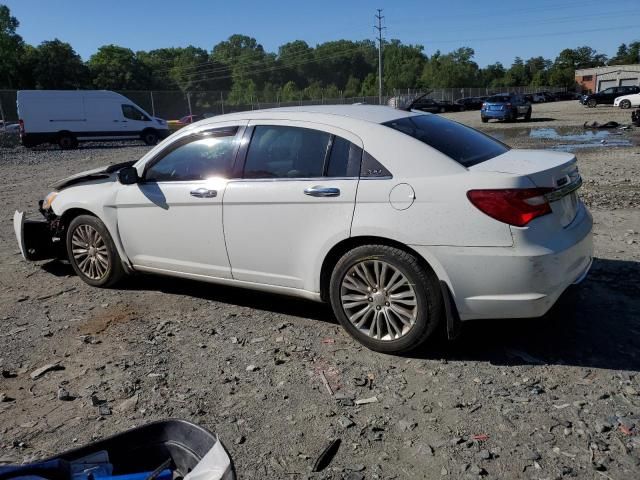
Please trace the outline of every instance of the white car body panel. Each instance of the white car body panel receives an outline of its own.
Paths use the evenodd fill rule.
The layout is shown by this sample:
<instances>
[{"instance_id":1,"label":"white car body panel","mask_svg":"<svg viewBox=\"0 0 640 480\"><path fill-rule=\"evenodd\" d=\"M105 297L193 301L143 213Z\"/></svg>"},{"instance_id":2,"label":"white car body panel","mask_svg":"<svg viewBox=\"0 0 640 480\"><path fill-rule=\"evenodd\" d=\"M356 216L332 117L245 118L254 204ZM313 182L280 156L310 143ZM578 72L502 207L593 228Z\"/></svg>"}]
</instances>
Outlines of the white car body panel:
<instances>
[{"instance_id":1,"label":"white car body panel","mask_svg":"<svg viewBox=\"0 0 640 480\"><path fill-rule=\"evenodd\" d=\"M61 189L51 206L58 217L73 208L83 209L103 219L124 262L133 269L300 296L320 300L320 272L326 255L336 244L353 237L376 237L402 243L422 257L449 288L461 319L530 317L544 314L569 285L581 279L589 268L592 254L591 215L575 196L575 204L552 203L552 213L532 220L525 228L512 227L481 212L465 196L470 189L529 188L552 185L577 170L574 156L557 152L513 150L467 169L424 143L379 123L417 114L387 108L360 105L289 108L238 113L206 119L183 128L151 150L134 165L141 176L147 163L169 144L195 132L225 126L290 125L321 130L339 135L363 148L391 172L392 178L223 179L195 182L159 182L152 187L144 184L122 185L113 178L98 179ZM340 188L340 197L318 198L303 194L306 188L320 185ZM188 192L204 183L218 192L215 198L193 200Z\"/></svg>"},{"instance_id":2,"label":"white car body panel","mask_svg":"<svg viewBox=\"0 0 640 480\"><path fill-rule=\"evenodd\" d=\"M619 107L621 102L624 100L629 100L631 103L631 107L639 107L640 105L640 93L635 93L637 94L631 94L622 96L615 98L614 102L614 106Z\"/></svg>"}]
</instances>

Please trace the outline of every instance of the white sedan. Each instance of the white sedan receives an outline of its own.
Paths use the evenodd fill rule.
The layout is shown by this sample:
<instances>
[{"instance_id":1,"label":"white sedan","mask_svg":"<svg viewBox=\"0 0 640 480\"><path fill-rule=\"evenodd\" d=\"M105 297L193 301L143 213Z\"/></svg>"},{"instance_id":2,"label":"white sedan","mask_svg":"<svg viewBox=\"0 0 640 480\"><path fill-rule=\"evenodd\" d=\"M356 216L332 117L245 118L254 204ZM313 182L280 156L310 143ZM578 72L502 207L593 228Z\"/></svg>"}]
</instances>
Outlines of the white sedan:
<instances>
[{"instance_id":1,"label":"white sedan","mask_svg":"<svg viewBox=\"0 0 640 480\"><path fill-rule=\"evenodd\" d=\"M623 109L628 109L632 107L636 107L640 106L640 92L635 94L631 94L622 96L615 98L614 102L614 106L619 107Z\"/></svg>"},{"instance_id":2,"label":"white sedan","mask_svg":"<svg viewBox=\"0 0 640 480\"><path fill-rule=\"evenodd\" d=\"M513 149L473 129L435 115L376 106L359 105L286 108L229 114L206 119L181 129L137 161L79 174L62 181L39 205L45 220L26 220L20 211L14 215L15 232L24 257L31 260L66 256L81 280L98 287L112 286L127 273L144 272L188 278L329 302L338 320L351 335L371 349L387 352L404 352L419 346L442 324L453 337L461 323L472 319L532 317L544 315L569 286L584 279L592 262L592 217L577 195L581 180L573 154Z\"/></svg>"}]
</instances>

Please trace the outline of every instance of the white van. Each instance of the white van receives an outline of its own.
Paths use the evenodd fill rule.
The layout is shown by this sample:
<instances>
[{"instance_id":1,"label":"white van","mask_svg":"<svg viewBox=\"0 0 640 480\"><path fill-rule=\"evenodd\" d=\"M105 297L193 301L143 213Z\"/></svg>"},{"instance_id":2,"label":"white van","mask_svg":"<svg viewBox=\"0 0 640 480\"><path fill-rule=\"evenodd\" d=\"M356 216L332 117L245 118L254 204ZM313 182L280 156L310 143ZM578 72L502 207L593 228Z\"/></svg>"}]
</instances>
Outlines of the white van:
<instances>
[{"instance_id":1,"label":"white van","mask_svg":"<svg viewBox=\"0 0 640 480\"><path fill-rule=\"evenodd\" d=\"M113 91L81 90L74 91L54 90L23 90L17 92L17 105L22 145L29 147L48 142L58 144L62 149L76 148L79 141L125 139L141 139L149 145L156 144L159 139L167 137L169 133L167 121L151 116L127 98Z\"/></svg>"}]
</instances>

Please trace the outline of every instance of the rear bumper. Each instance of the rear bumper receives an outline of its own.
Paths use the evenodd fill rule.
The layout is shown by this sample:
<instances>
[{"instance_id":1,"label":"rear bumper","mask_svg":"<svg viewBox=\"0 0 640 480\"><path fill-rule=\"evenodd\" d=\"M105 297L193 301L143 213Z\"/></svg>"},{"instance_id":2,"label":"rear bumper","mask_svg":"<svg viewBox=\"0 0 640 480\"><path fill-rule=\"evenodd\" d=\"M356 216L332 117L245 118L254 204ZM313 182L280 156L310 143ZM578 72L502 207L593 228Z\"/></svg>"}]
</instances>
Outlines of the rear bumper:
<instances>
[{"instance_id":1,"label":"rear bumper","mask_svg":"<svg viewBox=\"0 0 640 480\"><path fill-rule=\"evenodd\" d=\"M461 320L500 318L530 318L544 315L570 285L581 282L586 276L591 266L593 253L592 231L592 217L583 206L579 217L563 234L563 238L557 244L557 248L551 248L547 245L531 244L518 240L518 236L514 234L515 242L514 247L413 247L419 254L422 248L429 249L424 254L425 258L434 257L441 267L440 275L444 274L449 278L440 278L449 284Z\"/></svg>"},{"instance_id":2,"label":"rear bumper","mask_svg":"<svg viewBox=\"0 0 640 480\"><path fill-rule=\"evenodd\" d=\"M507 116L509 112L507 111L503 111L481 110L481 115L486 118L498 118L502 119L506 117Z\"/></svg>"}]
</instances>

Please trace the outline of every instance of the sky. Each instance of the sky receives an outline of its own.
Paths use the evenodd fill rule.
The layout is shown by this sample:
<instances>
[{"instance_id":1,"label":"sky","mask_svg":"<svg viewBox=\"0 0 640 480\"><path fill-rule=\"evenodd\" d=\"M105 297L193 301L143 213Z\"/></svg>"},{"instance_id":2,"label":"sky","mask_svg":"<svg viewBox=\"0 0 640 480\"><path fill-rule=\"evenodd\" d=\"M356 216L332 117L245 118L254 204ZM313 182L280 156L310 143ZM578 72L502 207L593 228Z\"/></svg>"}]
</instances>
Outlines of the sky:
<instances>
[{"instance_id":1,"label":"sky","mask_svg":"<svg viewBox=\"0 0 640 480\"><path fill-rule=\"evenodd\" d=\"M193 45L210 51L215 44L236 33L252 36L269 52L277 52L278 45L301 38L311 45L342 38L351 40L374 39L377 34L373 27L377 8L383 8L384 38L401 40L404 44L421 44L429 56L438 50L446 52L465 46L475 49L475 61L482 67L499 61L508 67L516 56L527 58L540 55L553 60L562 49L588 45L610 56L614 55L619 45L640 39L640 0L618 0L610 2L599 0L450 0L446 1L388 0L257 1L253 0L220 1L210 0L1 0L21 23L18 32L31 45L55 38L68 42L86 61L101 45L116 44L136 51Z\"/></svg>"}]
</instances>

